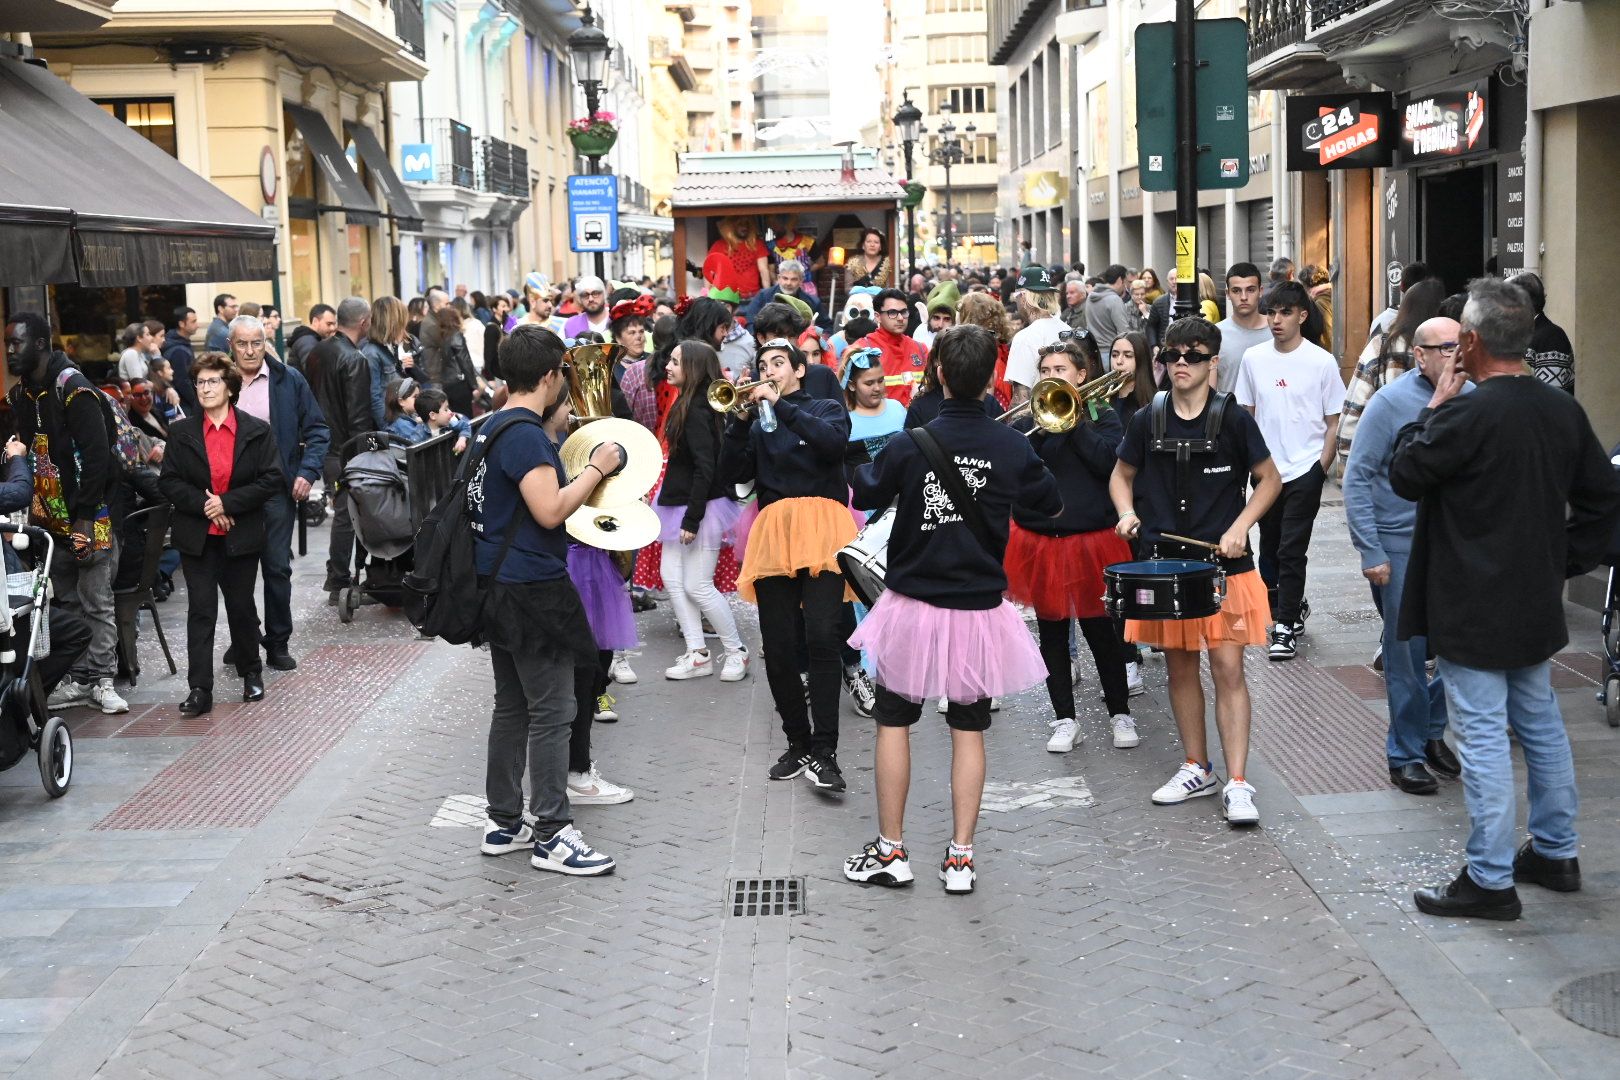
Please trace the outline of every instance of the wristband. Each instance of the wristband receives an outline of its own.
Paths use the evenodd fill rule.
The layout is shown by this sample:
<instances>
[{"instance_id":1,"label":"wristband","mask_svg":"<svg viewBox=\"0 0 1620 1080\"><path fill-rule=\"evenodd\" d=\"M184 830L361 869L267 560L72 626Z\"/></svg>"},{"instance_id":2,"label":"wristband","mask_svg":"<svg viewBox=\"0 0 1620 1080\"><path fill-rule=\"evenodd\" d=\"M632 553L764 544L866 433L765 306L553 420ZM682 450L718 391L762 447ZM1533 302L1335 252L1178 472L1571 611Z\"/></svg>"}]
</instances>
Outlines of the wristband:
<instances>
[{"instance_id":1,"label":"wristband","mask_svg":"<svg viewBox=\"0 0 1620 1080\"><path fill-rule=\"evenodd\" d=\"M1129 517L1138 517L1134 509L1129 509L1119 513L1118 519L1122 521Z\"/></svg>"},{"instance_id":2,"label":"wristband","mask_svg":"<svg viewBox=\"0 0 1620 1080\"><path fill-rule=\"evenodd\" d=\"M592 468L597 470L600 476L604 479L606 478L606 474L600 467L595 465L594 462L588 462L585 468Z\"/></svg>"}]
</instances>

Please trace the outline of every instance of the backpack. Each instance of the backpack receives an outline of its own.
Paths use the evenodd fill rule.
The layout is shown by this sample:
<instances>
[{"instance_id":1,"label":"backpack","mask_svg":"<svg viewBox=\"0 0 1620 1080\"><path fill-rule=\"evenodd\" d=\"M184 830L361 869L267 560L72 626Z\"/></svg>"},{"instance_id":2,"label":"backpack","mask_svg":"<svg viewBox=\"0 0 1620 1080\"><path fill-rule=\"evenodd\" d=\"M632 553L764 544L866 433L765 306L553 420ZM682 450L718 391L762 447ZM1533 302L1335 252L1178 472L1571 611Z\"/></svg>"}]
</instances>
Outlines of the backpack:
<instances>
[{"instance_id":1,"label":"backpack","mask_svg":"<svg viewBox=\"0 0 1620 1080\"><path fill-rule=\"evenodd\" d=\"M89 388L100 403L111 448L125 475L133 474L144 462L142 437L120 409L116 408L108 395L93 385ZM69 397L68 385L74 375L82 374L76 368L68 367L59 374L54 385L55 394L65 414Z\"/></svg>"},{"instance_id":2,"label":"backpack","mask_svg":"<svg viewBox=\"0 0 1620 1080\"><path fill-rule=\"evenodd\" d=\"M500 424L491 434L478 433L474 448L465 457L445 495L424 518L414 538L413 569L401 580L404 613L418 632L456 645L472 643L481 637L484 594L476 567L476 539L470 523L467 489L497 438L508 429L521 425L540 427L536 421L519 419ZM494 579L504 561L524 515L519 507L513 514L489 578Z\"/></svg>"}]
</instances>

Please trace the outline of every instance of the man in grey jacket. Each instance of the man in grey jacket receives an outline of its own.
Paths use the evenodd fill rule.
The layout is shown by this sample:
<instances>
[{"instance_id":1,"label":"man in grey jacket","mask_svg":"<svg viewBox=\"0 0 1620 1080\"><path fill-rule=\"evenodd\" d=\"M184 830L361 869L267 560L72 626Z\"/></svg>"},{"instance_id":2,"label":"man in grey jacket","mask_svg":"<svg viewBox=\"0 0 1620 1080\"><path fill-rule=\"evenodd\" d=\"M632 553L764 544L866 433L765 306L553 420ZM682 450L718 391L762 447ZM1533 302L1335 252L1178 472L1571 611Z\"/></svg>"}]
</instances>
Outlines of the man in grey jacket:
<instances>
[{"instance_id":1,"label":"man in grey jacket","mask_svg":"<svg viewBox=\"0 0 1620 1080\"><path fill-rule=\"evenodd\" d=\"M1132 329L1131 322L1124 298L1128 285L1128 270L1121 264L1112 264L1102 271L1100 283L1094 286L1086 301L1086 326L1093 340L1101 348Z\"/></svg>"},{"instance_id":2,"label":"man in grey jacket","mask_svg":"<svg viewBox=\"0 0 1620 1080\"><path fill-rule=\"evenodd\" d=\"M1389 478L1389 464L1399 430L1417 419L1433 394L1435 378L1455 360L1459 324L1448 318L1433 318L1421 324L1413 336L1417 366L1384 386L1368 402L1346 465L1343 481L1344 504L1352 541L1360 554L1363 574L1370 582L1384 620L1383 651L1389 726L1386 749L1391 782L1408 794L1435 794L1439 784L1425 766L1454 779L1461 773L1460 763L1443 738L1448 719L1442 678L1427 678L1427 638L1397 639L1402 593L1411 552L1417 506L1394 493Z\"/></svg>"}]
</instances>

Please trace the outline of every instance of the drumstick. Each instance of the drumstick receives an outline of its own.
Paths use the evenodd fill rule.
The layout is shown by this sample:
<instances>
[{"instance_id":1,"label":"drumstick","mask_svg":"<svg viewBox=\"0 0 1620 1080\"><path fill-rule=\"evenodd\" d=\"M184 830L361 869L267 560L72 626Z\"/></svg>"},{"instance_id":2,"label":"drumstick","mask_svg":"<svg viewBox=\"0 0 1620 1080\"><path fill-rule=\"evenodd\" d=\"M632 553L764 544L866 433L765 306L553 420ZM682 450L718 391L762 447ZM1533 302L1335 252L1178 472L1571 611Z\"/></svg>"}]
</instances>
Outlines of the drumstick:
<instances>
[{"instance_id":1,"label":"drumstick","mask_svg":"<svg viewBox=\"0 0 1620 1080\"><path fill-rule=\"evenodd\" d=\"M1220 545L1170 533L1159 534L1165 539L1192 546L1203 548L1213 552L1219 552Z\"/></svg>"}]
</instances>

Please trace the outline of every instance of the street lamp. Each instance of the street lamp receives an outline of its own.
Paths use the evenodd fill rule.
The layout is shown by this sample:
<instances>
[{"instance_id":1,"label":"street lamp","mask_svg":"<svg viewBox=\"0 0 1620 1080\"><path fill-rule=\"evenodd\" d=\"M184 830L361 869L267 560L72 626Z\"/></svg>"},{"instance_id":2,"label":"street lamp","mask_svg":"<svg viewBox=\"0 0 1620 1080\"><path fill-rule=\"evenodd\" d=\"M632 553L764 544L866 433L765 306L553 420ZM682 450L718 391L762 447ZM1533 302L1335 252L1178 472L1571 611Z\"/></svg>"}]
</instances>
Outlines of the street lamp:
<instances>
[{"instance_id":1,"label":"street lamp","mask_svg":"<svg viewBox=\"0 0 1620 1080\"><path fill-rule=\"evenodd\" d=\"M581 16L581 25L567 38L578 81L586 98L587 118L593 118L598 110L612 43L604 31L596 24L588 3ZM599 251L595 255L596 276L606 280L605 254ZM600 154L587 154L588 174L595 175L600 171Z\"/></svg>"},{"instance_id":2,"label":"street lamp","mask_svg":"<svg viewBox=\"0 0 1620 1080\"><path fill-rule=\"evenodd\" d=\"M892 120L902 140L908 182L916 182L913 159L914 147L921 128L922 112L909 98L909 91L903 91L903 100ZM914 275L917 271L915 247L915 207L908 204L907 209L908 250L910 273Z\"/></svg>"},{"instance_id":3,"label":"street lamp","mask_svg":"<svg viewBox=\"0 0 1620 1080\"><path fill-rule=\"evenodd\" d=\"M928 155L931 162L945 169L945 225L946 230L944 253L945 263L949 264L953 248L953 227L955 223L952 211L952 191L950 171L953 165L962 164L967 158L967 151L964 146L964 137L970 144L976 134L976 126L970 122L961 131L961 138L951 116L952 108L948 102L942 107L946 115L937 132L937 145Z\"/></svg>"}]
</instances>

